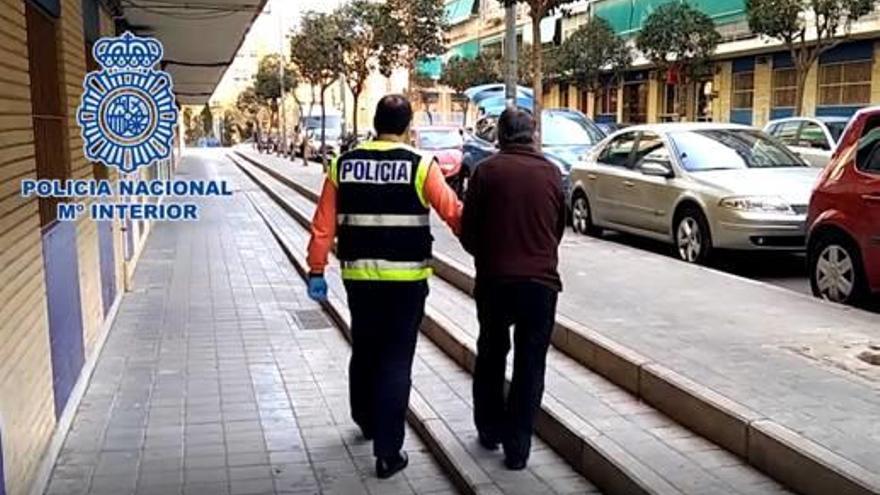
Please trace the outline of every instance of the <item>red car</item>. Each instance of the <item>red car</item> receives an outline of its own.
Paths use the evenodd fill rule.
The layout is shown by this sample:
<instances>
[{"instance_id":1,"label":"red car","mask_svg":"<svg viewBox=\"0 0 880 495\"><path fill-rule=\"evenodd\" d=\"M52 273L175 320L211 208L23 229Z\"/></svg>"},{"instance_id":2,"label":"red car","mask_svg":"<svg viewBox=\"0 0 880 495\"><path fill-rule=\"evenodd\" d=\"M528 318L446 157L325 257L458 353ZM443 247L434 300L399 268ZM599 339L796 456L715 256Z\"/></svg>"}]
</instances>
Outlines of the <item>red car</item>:
<instances>
[{"instance_id":1,"label":"red car","mask_svg":"<svg viewBox=\"0 0 880 495\"><path fill-rule=\"evenodd\" d=\"M858 112L849 123L830 162L822 172L812 195L807 222L808 230L808 258L812 290L816 296L840 303L855 304L865 301L873 293L880 293L880 107L872 107Z\"/></svg>"},{"instance_id":2,"label":"red car","mask_svg":"<svg viewBox=\"0 0 880 495\"><path fill-rule=\"evenodd\" d=\"M441 169L448 184L461 196L464 189L465 174L462 168L462 154L463 140L460 128L449 126L426 126L412 129L412 144L417 148L431 152L438 160Z\"/></svg>"}]
</instances>

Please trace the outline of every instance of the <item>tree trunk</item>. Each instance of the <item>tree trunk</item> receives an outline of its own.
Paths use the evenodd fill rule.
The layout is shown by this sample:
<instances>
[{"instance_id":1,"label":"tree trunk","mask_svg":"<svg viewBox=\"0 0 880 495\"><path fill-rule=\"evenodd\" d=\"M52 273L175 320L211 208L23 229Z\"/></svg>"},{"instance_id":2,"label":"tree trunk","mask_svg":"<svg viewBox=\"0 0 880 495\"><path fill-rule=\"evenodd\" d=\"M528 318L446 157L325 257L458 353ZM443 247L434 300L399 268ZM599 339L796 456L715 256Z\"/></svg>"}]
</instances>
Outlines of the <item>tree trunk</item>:
<instances>
[{"instance_id":1,"label":"tree trunk","mask_svg":"<svg viewBox=\"0 0 880 495\"><path fill-rule=\"evenodd\" d=\"M356 91L353 91L353 133L356 139L358 135L358 121L359 97L360 93Z\"/></svg>"},{"instance_id":2,"label":"tree trunk","mask_svg":"<svg viewBox=\"0 0 880 495\"><path fill-rule=\"evenodd\" d=\"M796 86L795 99L794 116L803 116L803 100L807 75L811 64L796 64Z\"/></svg>"},{"instance_id":3,"label":"tree trunk","mask_svg":"<svg viewBox=\"0 0 880 495\"><path fill-rule=\"evenodd\" d=\"M327 163L326 152L325 148L326 142L326 136L325 132L326 126L326 113L325 100L326 86L322 86L320 90L320 97L321 119L320 123L321 127L320 151L322 164L326 171Z\"/></svg>"},{"instance_id":4,"label":"tree trunk","mask_svg":"<svg viewBox=\"0 0 880 495\"><path fill-rule=\"evenodd\" d=\"M463 116L462 127L466 128L467 124L467 115L469 108L469 100L465 100L463 106Z\"/></svg>"},{"instance_id":5,"label":"tree trunk","mask_svg":"<svg viewBox=\"0 0 880 495\"><path fill-rule=\"evenodd\" d=\"M533 114L536 124L537 143L541 143L542 129L543 89L543 57L540 26L541 20L541 16L533 12L532 15L532 33L533 37L532 56L533 67L532 84L534 94L533 103Z\"/></svg>"}]
</instances>

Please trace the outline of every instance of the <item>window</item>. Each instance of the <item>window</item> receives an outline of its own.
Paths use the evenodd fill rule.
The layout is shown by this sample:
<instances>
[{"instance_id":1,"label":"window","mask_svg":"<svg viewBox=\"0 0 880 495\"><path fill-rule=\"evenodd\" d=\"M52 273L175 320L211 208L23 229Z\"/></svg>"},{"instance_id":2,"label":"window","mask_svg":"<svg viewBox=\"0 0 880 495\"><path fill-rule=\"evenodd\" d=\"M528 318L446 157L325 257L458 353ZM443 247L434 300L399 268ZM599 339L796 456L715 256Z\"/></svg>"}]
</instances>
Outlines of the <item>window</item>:
<instances>
[{"instance_id":1,"label":"window","mask_svg":"<svg viewBox=\"0 0 880 495\"><path fill-rule=\"evenodd\" d=\"M870 103L872 62L870 61L851 62L830 64L820 66L819 81L819 106L848 105L861 105Z\"/></svg>"},{"instance_id":2,"label":"window","mask_svg":"<svg viewBox=\"0 0 880 495\"><path fill-rule=\"evenodd\" d=\"M784 144L793 146L797 146L797 141L798 131L801 125L801 121L796 120L792 121L789 121L778 124L774 131L774 136Z\"/></svg>"},{"instance_id":3,"label":"window","mask_svg":"<svg viewBox=\"0 0 880 495\"><path fill-rule=\"evenodd\" d=\"M731 170L761 168L806 167L805 163L786 148L769 139L760 131L749 129L714 129L712 130L677 131L669 134L670 139L675 143L675 147L680 154L682 164L685 169L692 172L715 170Z\"/></svg>"},{"instance_id":4,"label":"window","mask_svg":"<svg viewBox=\"0 0 880 495\"><path fill-rule=\"evenodd\" d=\"M561 83L559 87L561 103L560 106L563 108L570 108L569 85L565 83Z\"/></svg>"},{"instance_id":5,"label":"window","mask_svg":"<svg viewBox=\"0 0 880 495\"><path fill-rule=\"evenodd\" d=\"M477 137L491 143L495 142L497 138L497 122L495 117L487 117L478 121L475 126L476 130L475 133Z\"/></svg>"},{"instance_id":6,"label":"window","mask_svg":"<svg viewBox=\"0 0 880 495\"><path fill-rule=\"evenodd\" d=\"M631 83L624 85L623 98L624 103L623 108L623 121L628 123L639 124L647 122L647 83Z\"/></svg>"},{"instance_id":7,"label":"window","mask_svg":"<svg viewBox=\"0 0 880 495\"><path fill-rule=\"evenodd\" d=\"M733 75L732 109L739 110L747 109L751 110L753 106L754 86L754 72L740 72Z\"/></svg>"},{"instance_id":8,"label":"window","mask_svg":"<svg viewBox=\"0 0 880 495\"><path fill-rule=\"evenodd\" d=\"M550 146L592 145L600 141L603 137L602 132L590 121L576 114L567 112L560 112L551 110L543 112L542 125L542 145Z\"/></svg>"},{"instance_id":9,"label":"window","mask_svg":"<svg viewBox=\"0 0 880 495\"><path fill-rule=\"evenodd\" d=\"M609 143L601 153L598 161L607 165L625 167L629 166L630 161L630 157L634 148L636 140L636 133L628 133L618 137Z\"/></svg>"},{"instance_id":10,"label":"window","mask_svg":"<svg viewBox=\"0 0 880 495\"><path fill-rule=\"evenodd\" d=\"M617 115L617 100L618 92L616 87L610 86L604 86L596 92L595 99L595 104L594 111L595 115Z\"/></svg>"},{"instance_id":11,"label":"window","mask_svg":"<svg viewBox=\"0 0 880 495\"><path fill-rule=\"evenodd\" d=\"M647 160L662 161L669 161L670 156L661 138L656 134L644 132L640 136L637 149L634 160L637 168L641 167L643 161Z\"/></svg>"},{"instance_id":12,"label":"window","mask_svg":"<svg viewBox=\"0 0 880 495\"><path fill-rule=\"evenodd\" d=\"M664 87L664 91L662 105L662 112L661 121L674 121L678 120L678 112L676 107L679 96L679 85L666 84Z\"/></svg>"},{"instance_id":13,"label":"window","mask_svg":"<svg viewBox=\"0 0 880 495\"><path fill-rule=\"evenodd\" d=\"M787 108L796 106L796 94L797 74L795 68L781 68L773 70L772 79L772 107L778 107Z\"/></svg>"},{"instance_id":14,"label":"window","mask_svg":"<svg viewBox=\"0 0 880 495\"><path fill-rule=\"evenodd\" d=\"M830 150L830 146L824 131L820 125L811 121L809 121L804 123L803 127L801 128L798 146L807 147L824 150Z\"/></svg>"},{"instance_id":15,"label":"window","mask_svg":"<svg viewBox=\"0 0 880 495\"><path fill-rule=\"evenodd\" d=\"M880 118L874 117L867 122L862 135L859 140L856 162L857 169L874 174L880 174Z\"/></svg>"},{"instance_id":16,"label":"window","mask_svg":"<svg viewBox=\"0 0 880 495\"><path fill-rule=\"evenodd\" d=\"M64 151L64 134L67 123L61 98L61 87L58 75L58 47L56 31L56 20L29 2L25 2L29 69L31 84L31 99L35 149L36 175L38 179L63 180L70 178L69 166ZM59 198L39 198L39 209L42 227L46 228L56 222L56 210Z\"/></svg>"}]
</instances>

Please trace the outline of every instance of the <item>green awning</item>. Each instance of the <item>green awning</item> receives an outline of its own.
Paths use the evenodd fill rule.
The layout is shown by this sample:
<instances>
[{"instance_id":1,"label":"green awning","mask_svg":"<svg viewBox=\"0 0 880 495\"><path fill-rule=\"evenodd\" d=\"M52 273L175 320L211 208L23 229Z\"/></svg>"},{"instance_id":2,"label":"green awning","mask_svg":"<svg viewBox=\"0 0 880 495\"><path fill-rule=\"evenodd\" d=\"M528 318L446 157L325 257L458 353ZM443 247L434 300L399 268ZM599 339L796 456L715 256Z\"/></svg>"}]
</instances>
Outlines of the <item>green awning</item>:
<instances>
[{"instance_id":1,"label":"green awning","mask_svg":"<svg viewBox=\"0 0 880 495\"><path fill-rule=\"evenodd\" d=\"M445 4L445 18L448 24L453 25L466 21L472 15L474 6L475 0L454 0Z\"/></svg>"},{"instance_id":2,"label":"green awning","mask_svg":"<svg viewBox=\"0 0 880 495\"><path fill-rule=\"evenodd\" d=\"M417 61L415 69L417 73L431 78L437 80L439 79L442 73L442 67L443 63L441 57L430 57Z\"/></svg>"},{"instance_id":3,"label":"green awning","mask_svg":"<svg viewBox=\"0 0 880 495\"><path fill-rule=\"evenodd\" d=\"M710 16L716 24L722 24L739 21L745 19L745 0L641 0L637 1L629 0L604 0L594 4L594 14L608 21L615 33L619 35L631 34L641 29L650 14L663 4L679 1L685 2Z\"/></svg>"},{"instance_id":4,"label":"green awning","mask_svg":"<svg viewBox=\"0 0 880 495\"><path fill-rule=\"evenodd\" d=\"M445 55L445 59L448 60L454 57L473 59L477 57L480 51L480 40L472 40L453 46L449 49Z\"/></svg>"}]
</instances>

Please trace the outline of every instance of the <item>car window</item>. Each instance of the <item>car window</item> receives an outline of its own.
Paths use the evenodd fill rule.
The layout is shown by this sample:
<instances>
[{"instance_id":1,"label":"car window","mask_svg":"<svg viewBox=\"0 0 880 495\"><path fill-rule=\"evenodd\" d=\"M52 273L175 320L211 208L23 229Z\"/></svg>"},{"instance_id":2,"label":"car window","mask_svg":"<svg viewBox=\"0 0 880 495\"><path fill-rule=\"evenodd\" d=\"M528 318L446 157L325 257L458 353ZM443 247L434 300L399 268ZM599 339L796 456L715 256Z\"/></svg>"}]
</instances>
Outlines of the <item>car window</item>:
<instances>
[{"instance_id":1,"label":"car window","mask_svg":"<svg viewBox=\"0 0 880 495\"><path fill-rule=\"evenodd\" d=\"M604 164L608 165L624 167L628 166L630 162L630 158L636 142L636 133L630 132L614 138L605 148L600 155L598 161Z\"/></svg>"},{"instance_id":2,"label":"car window","mask_svg":"<svg viewBox=\"0 0 880 495\"><path fill-rule=\"evenodd\" d=\"M543 114L542 127L542 145L550 146L592 145L597 143L604 137L601 131L590 121L576 114L549 111Z\"/></svg>"},{"instance_id":3,"label":"car window","mask_svg":"<svg viewBox=\"0 0 880 495\"><path fill-rule=\"evenodd\" d=\"M773 135L784 144L791 146L797 146L798 144L797 140L798 130L801 125L801 121L787 121L789 122L784 122L778 125Z\"/></svg>"},{"instance_id":4,"label":"car window","mask_svg":"<svg viewBox=\"0 0 880 495\"><path fill-rule=\"evenodd\" d=\"M830 146L824 131L820 125L814 122L805 122L800 131L798 146L822 150L830 150Z\"/></svg>"},{"instance_id":5,"label":"car window","mask_svg":"<svg viewBox=\"0 0 880 495\"><path fill-rule=\"evenodd\" d=\"M856 160L856 164L859 169L866 172L880 174L880 118L874 117L869 120L866 124L862 135L859 140Z\"/></svg>"},{"instance_id":6,"label":"car window","mask_svg":"<svg viewBox=\"0 0 880 495\"><path fill-rule=\"evenodd\" d=\"M639 138L637 150L634 156L635 167L639 169L645 160L664 161L669 161L670 157L669 153L660 136L653 133L643 132Z\"/></svg>"},{"instance_id":7,"label":"car window","mask_svg":"<svg viewBox=\"0 0 880 495\"><path fill-rule=\"evenodd\" d=\"M846 127L847 122L830 122L826 124L826 125L832 137L834 144L838 143L842 134Z\"/></svg>"},{"instance_id":8,"label":"car window","mask_svg":"<svg viewBox=\"0 0 880 495\"><path fill-rule=\"evenodd\" d=\"M783 146L768 138L763 132L751 129L706 129L702 130L682 131L671 132L669 136L674 144L682 165L687 170L693 172L716 170L759 168L808 167L806 163Z\"/></svg>"},{"instance_id":9,"label":"car window","mask_svg":"<svg viewBox=\"0 0 880 495\"><path fill-rule=\"evenodd\" d=\"M475 135L479 138L494 144L497 138L497 119L493 117L485 117L477 122L475 128Z\"/></svg>"}]
</instances>

